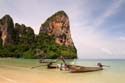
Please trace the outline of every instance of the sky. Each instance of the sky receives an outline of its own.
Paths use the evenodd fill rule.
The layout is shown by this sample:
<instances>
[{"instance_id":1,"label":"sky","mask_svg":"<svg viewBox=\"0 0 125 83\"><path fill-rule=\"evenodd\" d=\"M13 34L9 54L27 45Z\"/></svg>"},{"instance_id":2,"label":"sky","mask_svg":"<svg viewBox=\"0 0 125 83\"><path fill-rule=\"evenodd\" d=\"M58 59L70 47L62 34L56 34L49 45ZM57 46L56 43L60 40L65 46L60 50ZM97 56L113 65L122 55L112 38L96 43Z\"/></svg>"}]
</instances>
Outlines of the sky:
<instances>
[{"instance_id":1,"label":"sky","mask_svg":"<svg viewBox=\"0 0 125 83\"><path fill-rule=\"evenodd\" d=\"M38 35L41 24L49 17L56 12L62 10L64 10L67 14L69 16L70 24L71 35L74 43L77 49L78 54L78 58L83 59L125 59L125 0L0 0L0 18L2 18L5 14L9 14L13 19L15 24L16 23L24 24L27 26L31 26L34 30L37 35Z\"/></svg>"}]
</instances>

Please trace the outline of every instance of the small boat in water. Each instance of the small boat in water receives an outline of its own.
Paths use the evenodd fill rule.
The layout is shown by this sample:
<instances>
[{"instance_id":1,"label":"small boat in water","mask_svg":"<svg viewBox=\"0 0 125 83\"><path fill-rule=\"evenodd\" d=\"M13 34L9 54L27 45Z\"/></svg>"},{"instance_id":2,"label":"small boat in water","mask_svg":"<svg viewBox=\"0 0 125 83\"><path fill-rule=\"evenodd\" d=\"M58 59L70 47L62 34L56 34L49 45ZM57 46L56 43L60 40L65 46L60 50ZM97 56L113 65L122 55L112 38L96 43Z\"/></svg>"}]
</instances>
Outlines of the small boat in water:
<instances>
[{"instance_id":1,"label":"small boat in water","mask_svg":"<svg viewBox=\"0 0 125 83\"><path fill-rule=\"evenodd\" d=\"M87 72L91 72L96 71L103 70L103 66L106 66L104 65L103 65L100 63L97 64L97 67L89 67L76 65L69 64L65 62L64 58L61 57L61 59L65 65L66 70L67 70L72 73L78 73Z\"/></svg>"},{"instance_id":2,"label":"small boat in water","mask_svg":"<svg viewBox=\"0 0 125 83\"><path fill-rule=\"evenodd\" d=\"M56 69L58 67L55 65L53 65L53 62L50 62L47 66L48 69Z\"/></svg>"},{"instance_id":3,"label":"small boat in water","mask_svg":"<svg viewBox=\"0 0 125 83\"><path fill-rule=\"evenodd\" d=\"M86 72L90 72L102 70L104 69L101 67L91 67L81 66L79 67L70 68L69 71L72 73L79 73Z\"/></svg>"},{"instance_id":4,"label":"small boat in water","mask_svg":"<svg viewBox=\"0 0 125 83\"><path fill-rule=\"evenodd\" d=\"M52 60L46 59L41 59L40 58L39 63L48 63L53 62L51 63L56 63L56 60Z\"/></svg>"}]
</instances>

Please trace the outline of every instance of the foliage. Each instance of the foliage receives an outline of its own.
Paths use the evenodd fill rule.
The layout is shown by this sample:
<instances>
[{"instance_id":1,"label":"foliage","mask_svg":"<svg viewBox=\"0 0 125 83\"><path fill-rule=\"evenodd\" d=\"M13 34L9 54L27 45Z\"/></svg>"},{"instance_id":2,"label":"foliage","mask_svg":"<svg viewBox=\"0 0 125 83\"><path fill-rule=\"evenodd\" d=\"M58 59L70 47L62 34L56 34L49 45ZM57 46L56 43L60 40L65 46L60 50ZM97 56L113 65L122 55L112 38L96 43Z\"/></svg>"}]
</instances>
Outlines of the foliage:
<instances>
[{"instance_id":1,"label":"foliage","mask_svg":"<svg viewBox=\"0 0 125 83\"><path fill-rule=\"evenodd\" d=\"M29 49L29 50L23 53L23 58L36 58L34 55L35 53L33 49Z\"/></svg>"},{"instance_id":2,"label":"foliage","mask_svg":"<svg viewBox=\"0 0 125 83\"><path fill-rule=\"evenodd\" d=\"M17 33L16 38L16 44L24 44L28 45L33 44L35 39L35 35L33 29L29 27L26 27L24 24L20 25L17 23L15 25L16 35Z\"/></svg>"},{"instance_id":3,"label":"foliage","mask_svg":"<svg viewBox=\"0 0 125 83\"><path fill-rule=\"evenodd\" d=\"M50 36L44 33L42 33L36 37L36 44L34 41L34 47L33 45L25 44L25 43L13 45L11 46L6 46L2 47L1 45L0 50L0 57L15 57L30 58L44 58L42 57L47 58L57 58L61 55L65 57L66 58L76 58L76 50L75 48L70 46L71 47L67 47L63 45L61 46L55 43L54 41L54 37L52 36ZM38 56L34 56L36 55L36 49L40 49L40 52Z\"/></svg>"},{"instance_id":4,"label":"foliage","mask_svg":"<svg viewBox=\"0 0 125 83\"><path fill-rule=\"evenodd\" d=\"M76 49L74 47L70 46L68 47L63 45L61 46L55 43L54 38L53 36L49 36L48 34L42 33L38 36L37 35L37 39L36 48L41 49L42 49L42 50L46 56L44 57L49 58L57 58L61 55L65 57L66 58L76 58L77 54L76 56Z\"/></svg>"},{"instance_id":5,"label":"foliage","mask_svg":"<svg viewBox=\"0 0 125 83\"><path fill-rule=\"evenodd\" d=\"M31 27L27 27L23 24L21 25L17 23L15 25L15 29L14 27L12 19L8 19L9 25L9 33L12 37L13 42L14 41L13 45L10 45L2 46L1 31L0 34L0 57L13 57L20 58L18 57L23 58L58 58L60 56L64 56L66 58L77 58L77 55L76 48L71 46L59 45L55 43L55 39L53 35L49 35L46 33L40 33L39 35L35 35L33 29ZM51 17L47 19L46 23L45 23L42 25L43 27L48 26L48 23L51 19L52 18L59 14L59 15L63 14L67 16L64 11L60 11L58 12ZM9 41L11 41L10 39Z\"/></svg>"}]
</instances>

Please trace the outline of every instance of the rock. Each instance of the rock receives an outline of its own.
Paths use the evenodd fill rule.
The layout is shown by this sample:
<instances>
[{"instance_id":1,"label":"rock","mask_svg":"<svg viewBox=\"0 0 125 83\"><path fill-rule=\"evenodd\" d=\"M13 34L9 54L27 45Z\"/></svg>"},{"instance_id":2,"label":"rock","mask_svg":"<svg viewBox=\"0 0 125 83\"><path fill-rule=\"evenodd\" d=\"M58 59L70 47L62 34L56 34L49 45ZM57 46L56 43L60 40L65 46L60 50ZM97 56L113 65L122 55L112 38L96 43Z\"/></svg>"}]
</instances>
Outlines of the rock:
<instances>
[{"instance_id":1,"label":"rock","mask_svg":"<svg viewBox=\"0 0 125 83\"><path fill-rule=\"evenodd\" d=\"M13 45L14 43L14 38L15 34L13 21L11 17L9 15L5 15L1 20L0 18L0 35L1 33L0 37L2 40L2 46L9 45Z\"/></svg>"},{"instance_id":2,"label":"rock","mask_svg":"<svg viewBox=\"0 0 125 83\"><path fill-rule=\"evenodd\" d=\"M64 11L60 11L56 13L50 17L42 24L40 28L40 32L38 33L47 33L49 35L53 35L55 38L55 42L60 45L70 46L74 46L71 36L70 31L69 19L67 15Z\"/></svg>"},{"instance_id":3,"label":"rock","mask_svg":"<svg viewBox=\"0 0 125 83\"><path fill-rule=\"evenodd\" d=\"M59 11L57 12L46 20L41 26L40 29L39 36L42 36L39 39L39 40L42 39L41 41L43 42L47 42L43 44L45 45L43 47L41 43L41 45L44 55L47 55L47 58L57 58L61 56L63 56L65 58L77 58L77 51L75 47L71 37L70 28L69 19L67 15L64 11ZM50 37L50 38L48 37L49 35ZM42 38L45 37L44 39ZM52 42L54 43L51 43Z\"/></svg>"},{"instance_id":4,"label":"rock","mask_svg":"<svg viewBox=\"0 0 125 83\"><path fill-rule=\"evenodd\" d=\"M0 46L2 46L2 38L1 37L2 33L0 31Z\"/></svg>"},{"instance_id":5,"label":"rock","mask_svg":"<svg viewBox=\"0 0 125 83\"><path fill-rule=\"evenodd\" d=\"M0 18L0 57L15 57L32 58L50 58L50 59L54 58L59 58L60 56L64 56L64 58L77 58L77 51L75 47L71 37L70 30L69 19L67 15L64 11L59 11L49 18L41 25L39 34L37 35L35 35L34 30L30 27L28 27L23 24L15 23L15 27L12 19L9 15L5 15L1 20Z\"/></svg>"},{"instance_id":6,"label":"rock","mask_svg":"<svg viewBox=\"0 0 125 83\"><path fill-rule=\"evenodd\" d=\"M33 43L35 40L35 36L34 31L31 27L27 27L23 24L21 25L17 23L15 23L16 39L16 44L25 44L29 45L33 44Z\"/></svg>"}]
</instances>

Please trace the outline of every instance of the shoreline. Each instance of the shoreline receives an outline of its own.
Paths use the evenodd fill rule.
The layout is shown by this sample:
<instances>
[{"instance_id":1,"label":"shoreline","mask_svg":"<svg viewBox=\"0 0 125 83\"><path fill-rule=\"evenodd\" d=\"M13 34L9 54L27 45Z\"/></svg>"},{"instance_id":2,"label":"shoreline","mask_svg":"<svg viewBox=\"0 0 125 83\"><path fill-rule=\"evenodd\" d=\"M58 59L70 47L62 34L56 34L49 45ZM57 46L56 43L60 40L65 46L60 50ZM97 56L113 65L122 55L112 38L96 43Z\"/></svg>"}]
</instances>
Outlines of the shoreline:
<instances>
[{"instance_id":1,"label":"shoreline","mask_svg":"<svg viewBox=\"0 0 125 83\"><path fill-rule=\"evenodd\" d=\"M61 78L53 76L53 74L51 70L49 71L41 71L43 70L39 71L37 69L23 68L11 66L3 65L5 66L1 66L0 71L1 72L0 75L0 82L3 83L46 83L44 82L51 83L64 83L62 79L61 81ZM55 79L58 78L58 80ZM61 82L58 81L60 80ZM49 72L49 76L48 74ZM57 71L58 73L58 70Z\"/></svg>"},{"instance_id":2,"label":"shoreline","mask_svg":"<svg viewBox=\"0 0 125 83\"><path fill-rule=\"evenodd\" d=\"M46 66L42 66L37 68L32 69L33 65L34 66L40 65L37 60L18 59L0 59L0 83L106 83L110 82L111 83L125 83L125 79L120 77L125 77L125 66L122 65L125 65L125 60L124 62L122 61L104 61L101 63L105 63L110 65L111 66L110 68L106 68L102 71L93 72L83 73L75 73L75 74L67 72L68 71L61 71L58 69L47 69ZM85 60L81 61L80 60L79 64L86 65L92 65L96 62L94 61L83 61Z\"/></svg>"}]
</instances>

